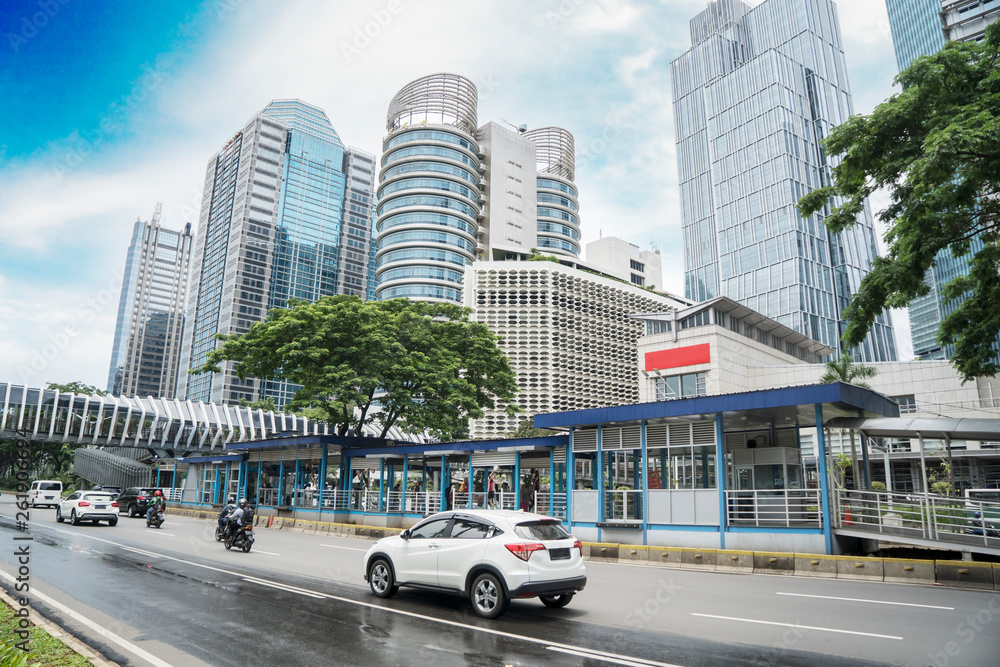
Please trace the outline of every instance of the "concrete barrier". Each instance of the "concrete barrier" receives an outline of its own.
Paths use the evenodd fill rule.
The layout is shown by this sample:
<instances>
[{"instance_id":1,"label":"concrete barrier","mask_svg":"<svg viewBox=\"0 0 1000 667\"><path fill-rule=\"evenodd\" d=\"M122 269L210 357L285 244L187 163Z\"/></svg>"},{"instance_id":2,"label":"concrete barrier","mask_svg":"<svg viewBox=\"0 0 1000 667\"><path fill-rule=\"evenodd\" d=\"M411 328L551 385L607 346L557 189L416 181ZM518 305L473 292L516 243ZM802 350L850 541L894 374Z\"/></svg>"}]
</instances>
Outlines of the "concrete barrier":
<instances>
[{"instance_id":1,"label":"concrete barrier","mask_svg":"<svg viewBox=\"0 0 1000 667\"><path fill-rule=\"evenodd\" d=\"M584 558L601 562L617 562L619 555L619 545L615 544L601 543L583 543L584 550L583 551Z\"/></svg>"},{"instance_id":2,"label":"concrete barrier","mask_svg":"<svg viewBox=\"0 0 1000 667\"><path fill-rule=\"evenodd\" d=\"M681 548L681 566L702 569L707 569L714 570L716 566L718 550L712 549Z\"/></svg>"},{"instance_id":3,"label":"concrete barrier","mask_svg":"<svg viewBox=\"0 0 1000 667\"><path fill-rule=\"evenodd\" d=\"M933 560L921 560L887 558L883 560L883 580L887 582L933 585L935 581L935 568Z\"/></svg>"},{"instance_id":4,"label":"concrete barrier","mask_svg":"<svg viewBox=\"0 0 1000 667\"><path fill-rule=\"evenodd\" d=\"M993 567L994 581L994 589L1000 591L1000 563L994 563Z\"/></svg>"},{"instance_id":5,"label":"concrete barrier","mask_svg":"<svg viewBox=\"0 0 1000 667\"><path fill-rule=\"evenodd\" d=\"M943 586L994 590L993 563L958 561L935 561L936 581Z\"/></svg>"},{"instance_id":6,"label":"concrete barrier","mask_svg":"<svg viewBox=\"0 0 1000 667\"><path fill-rule=\"evenodd\" d=\"M837 577L843 579L848 579L882 581L884 576L883 565L883 558L877 558L844 556L836 556L837 562Z\"/></svg>"},{"instance_id":7,"label":"concrete barrier","mask_svg":"<svg viewBox=\"0 0 1000 667\"><path fill-rule=\"evenodd\" d=\"M788 575L793 575L795 568L795 554L791 553L777 552L754 552L753 557L753 569L754 573L762 573Z\"/></svg>"},{"instance_id":8,"label":"concrete barrier","mask_svg":"<svg viewBox=\"0 0 1000 667\"><path fill-rule=\"evenodd\" d=\"M754 572L754 552L750 551L728 550L719 550L716 555L716 570L721 571L740 572L750 574Z\"/></svg>"},{"instance_id":9,"label":"concrete barrier","mask_svg":"<svg viewBox=\"0 0 1000 667\"><path fill-rule=\"evenodd\" d=\"M269 527L280 530L283 526L285 519L282 517L275 517L271 523Z\"/></svg>"},{"instance_id":10,"label":"concrete barrier","mask_svg":"<svg viewBox=\"0 0 1000 667\"><path fill-rule=\"evenodd\" d=\"M621 545L619 549L618 556L619 562L635 562L648 563L649 559L649 547L640 545Z\"/></svg>"},{"instance_id":11,"label":"concrete barrier","mask_svg":"<svg viewBox=\"0 0 1000 667\"><path fill-rule=\"evenodd\" d=\"M650 546L647 551L648 563L652 565L671 567L681 567L681 549L674 547L662 547Z\"/></svg>"},{"instance_id":12,"label":"concrete barrier","mask_svg":"<svg viewBox=\"0 0 1000 667\"><path fill-rule=\"evenodd\" d=\"M794 554L794 567L793 574L796 576L806 576L822 578L837 578L837 562L833 556L809 554Z\"/></svg>"}]
</instances>

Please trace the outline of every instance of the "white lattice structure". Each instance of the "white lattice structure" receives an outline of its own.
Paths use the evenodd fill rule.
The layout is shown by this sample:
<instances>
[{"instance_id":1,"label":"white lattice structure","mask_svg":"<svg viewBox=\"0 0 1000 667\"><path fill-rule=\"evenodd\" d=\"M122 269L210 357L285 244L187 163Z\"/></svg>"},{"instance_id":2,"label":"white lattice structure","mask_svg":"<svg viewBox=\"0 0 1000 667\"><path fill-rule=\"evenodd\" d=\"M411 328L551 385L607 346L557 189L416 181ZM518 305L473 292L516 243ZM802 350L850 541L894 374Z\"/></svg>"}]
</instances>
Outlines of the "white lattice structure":
<instances>
[{"instance_id":1,"label":"white lattice structure","mask_svg":"<svg viewBox=\"0 0 1000 667\"><path fill-rule=\"evenodd\" d=\"M476 438L490 437L514 429L521 419L541 413L635 403L639 396L636 372L636 342L643 331L643 325L629 315L644 312L664 312L689 305L681 299L652 292L586 271L547 261L531 262L477 262L466 269L464 285L465 305L474 310L474 320L485 324L501 339L500 348L505 352L518 379L519 391L514 403L523 411L515 417L506 416L503 404L472 423L470 436Z\"/></svg>"}]
</instances>

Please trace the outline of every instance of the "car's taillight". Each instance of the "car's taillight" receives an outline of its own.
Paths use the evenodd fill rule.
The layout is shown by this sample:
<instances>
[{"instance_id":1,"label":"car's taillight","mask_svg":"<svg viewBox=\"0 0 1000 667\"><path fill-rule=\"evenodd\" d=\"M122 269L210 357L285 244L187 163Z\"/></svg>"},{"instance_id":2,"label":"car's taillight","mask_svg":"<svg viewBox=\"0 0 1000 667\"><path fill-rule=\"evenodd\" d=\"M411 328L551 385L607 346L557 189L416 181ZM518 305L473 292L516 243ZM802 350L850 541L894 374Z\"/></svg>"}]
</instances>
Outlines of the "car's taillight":
<instances>
[{"instance_id":1,"label":"car's taillight","mask_svg":"<svg viewBox=\"0 0 1000 667\"><path fill-rule=\"evenodd\" d=\"M111 507L115 507L115 508L119 507L118 503L116 502L112 502L111 505Z\"/></svg>"},{"instance_id":2,"label":"car's taillight","mask_svg":"<svg viewBox=\"0 0 1000 667\"><path fill-rule=\"evenodd\" d=\"M515 543L513 544L506 544L505 547L513 554L523 561L528 561L533 552L547 549L542 543Z\"/></svg>"},{"instance_id":3,"label":"car's taillight","mask_svg":"<svg viewBox=\"0 0 1000 667\"><path fill-rule=\"evenodd\" d=\"M145 500L145 497L142 495L138 495L136 499L137 501L141 501Z\"/></svg>"},{"instance_id":4,"label":"car's taillight","mask_svg":"<svg viewBox=\"0 0 1000 667\"><path fill-rule=\"evenodd\" d=\"M79 507L85 507L90 506L90 502L86 501L80 501L78 504Z\"/></svg>"},{"instance_id":5,"label":"car's taillight","mask_svg":"<svg viewBox=\"0 0 1000 667\"><path fill-rule=\"evenodd\" d=\"M583 556L583 547L582 542L578 539L577 538L574 542L573 547L579 549L580 555L582 559Z\"/></svg>"}]
</instances>

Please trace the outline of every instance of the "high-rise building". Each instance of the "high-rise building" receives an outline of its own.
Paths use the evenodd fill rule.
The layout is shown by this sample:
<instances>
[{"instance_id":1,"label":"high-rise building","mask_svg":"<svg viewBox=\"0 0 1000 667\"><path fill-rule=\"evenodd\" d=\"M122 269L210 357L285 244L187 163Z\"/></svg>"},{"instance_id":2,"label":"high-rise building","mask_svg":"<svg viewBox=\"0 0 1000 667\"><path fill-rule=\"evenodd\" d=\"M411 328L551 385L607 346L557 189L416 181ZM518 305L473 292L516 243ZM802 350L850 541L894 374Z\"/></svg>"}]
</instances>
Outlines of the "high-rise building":
<instances>
[{"instance_id":1,"label":"high-rise building","mask_svg":"<svg viewBox=\"0 0 1000 667\"><path fill-rule=\"evenodd\" d=\"M181 367L183 393L188 399L226 403L272 396L281 407L296 389L283 381L238 380L229 361L220 374L187 375L187 370L204 364L208 352L218 346L213 334L241 334L265 318L269 309L285 307L290 298L314 301L325 295L352 294L367 298L374 190L375 156L355 149L346 150L324 111L298 100L275 100L247 122L209 162L207 169L199 230L197 237Z\"/></svg>"},{"instance_id":2,"label":"high-rise building","mask_svg":"<svg viewBox=\"0 0 1000 667\"><path fill-rule=\"evenodd\" d=\"M898 67L901 71L909 66L916 57L937 53L949 39L972 41L982 39L985 27L1000 15L1000 2L992 0L888 0L886 2ZM955 257L948 248L936 253L934 266L928 271L925 279L931 289L927 294L912 300L908 308L913 349L915 356L925 359L949 359L955 351L952 345L942 346L938 341L938 334L942 320L960 306L961 300L946 301L940 291L949 281L969 273L968 259L982 248L982 241L975 239L966 255ZM1000 339L996 347L1000 351Z\"/></svg>"},{"instance_id":3,"label":"high-rise building","mask_svg":"<svg viewBox=\"0 0 1000 667\"><path fill-rule=\"evenodd\" d=\"M410 82L393 98L389 107L378 193L378 245L377 262L378 299L405 298L461 303L464 267L476 260L524 259L537 249L572 258L580 255L578 207L573 168L573 136L564 129L549 127L528 132L526 126L510 129L493 122L478 127L478 91L471 81L455 74L435 74Z\"/></svg>"},{"instance_id":4,"label":"high-rise building","mask_svg":"<svg viewBox=\"0 0 1000 667\"><path fill-rule=\"evenodd\" d=\"M136 221L127 255L108 381L108 390L113 396L162 398L173 399L176 395L192 238L190 223L180 232L164 229L160 223L161 205L158 204L150 222Z\"/></svg>"},{"instance_id":5,"label":"high-rise building","mask_svg":"<svg viewBox=\"0 0 1000 667\"><path fill-rule=\"evenodd\" d=\"M766 0L755 7L741 0L717 0L690 21L692 47L670 64L682 213L686 297L700 302L724 295L839 352L843 325L841 315L878 252L871 215L866 206L852 228L834 236L824 227L822 213L803 219L795 206L802 195L829 182L830 164L819 143L831 128L847 120L853 110L836 8L832 0ZM878 317L865 341L852 353L863 361L895 360L896 354L889 313Z\"/></svg>"}]
</instances>

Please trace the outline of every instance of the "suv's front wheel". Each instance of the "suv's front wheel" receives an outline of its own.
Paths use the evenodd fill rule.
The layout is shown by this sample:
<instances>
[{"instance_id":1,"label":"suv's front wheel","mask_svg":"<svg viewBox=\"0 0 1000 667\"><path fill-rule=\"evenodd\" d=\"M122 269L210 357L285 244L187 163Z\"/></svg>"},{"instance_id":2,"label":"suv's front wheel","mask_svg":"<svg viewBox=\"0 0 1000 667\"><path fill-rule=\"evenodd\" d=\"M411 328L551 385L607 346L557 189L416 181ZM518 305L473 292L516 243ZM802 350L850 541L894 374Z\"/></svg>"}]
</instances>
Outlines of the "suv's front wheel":
<instances>
[{"instance_id":1,"label":"suv's front wheel","mask_svg":"<svg viewBox=\"0 0 1000 667\"><path fill-rule=\"evenodd\" d=\"M395 585L391 567L385 559L379 558L374 561L370 566L368 580L372 593L378 597L385 598L392 597L398 590L398 586Z\"/></svg>"},{"instance_id":2,"label":"suv's front wheel","mask_svg":"<svg viewBox=\"0 0 1000 667\"><path fill-rule=\"evenodd\" d=\"M481 617L491 619L499 616L506 612L510 602L499 579L493 573L485 573L478 576L473 583L470 596L474 611Z\"/></svg>"}]
</instances>

